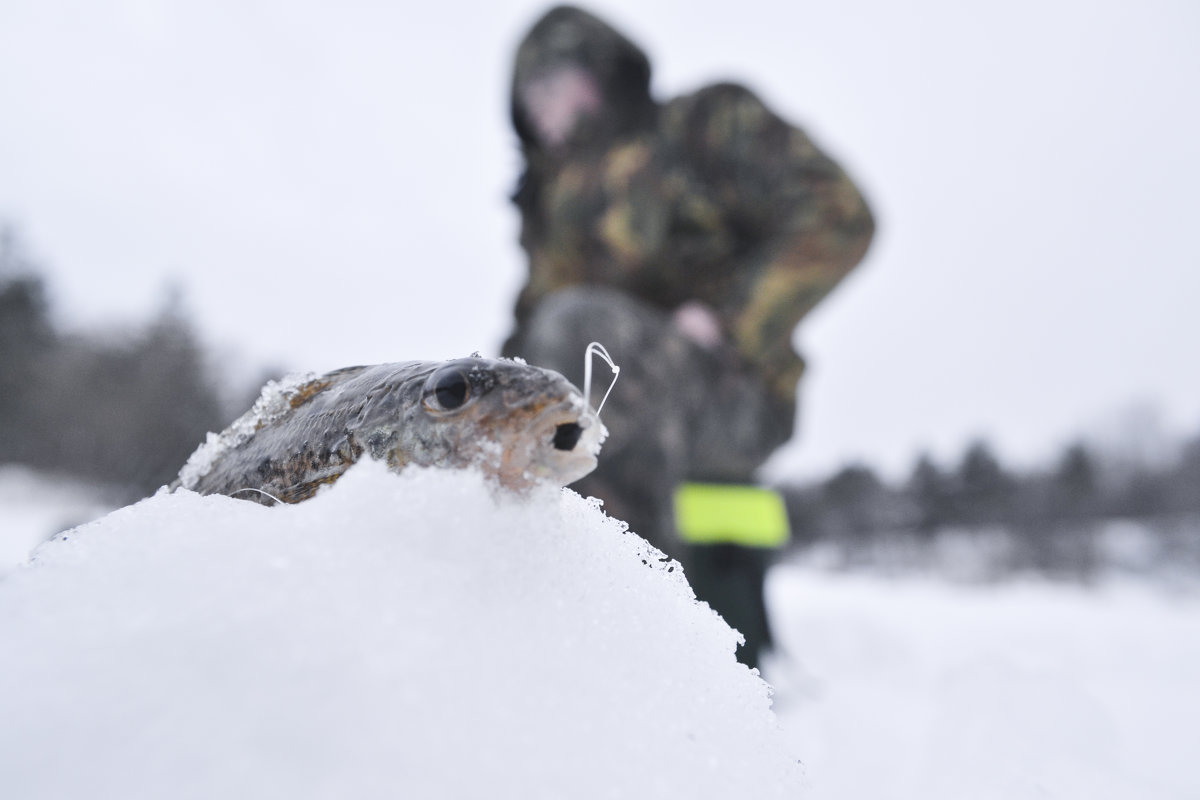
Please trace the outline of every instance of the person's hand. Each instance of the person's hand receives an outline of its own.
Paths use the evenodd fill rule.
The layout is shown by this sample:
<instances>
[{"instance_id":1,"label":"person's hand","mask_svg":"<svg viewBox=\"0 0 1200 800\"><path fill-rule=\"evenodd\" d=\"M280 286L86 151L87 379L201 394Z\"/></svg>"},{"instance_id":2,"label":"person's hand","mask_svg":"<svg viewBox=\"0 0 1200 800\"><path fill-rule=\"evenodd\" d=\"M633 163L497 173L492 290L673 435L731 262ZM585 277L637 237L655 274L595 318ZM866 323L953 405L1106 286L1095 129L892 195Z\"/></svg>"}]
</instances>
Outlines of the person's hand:
<instances>
[{"instance_id":1,"label":"person's hand","mask_svg":"<svg viewBox=\"0 0 1200 800\"><path fill-rule=\"evenodd\" d=\"M720 345L724 338L720 321L713 309L702 302L693 300L678 307L672 316L672 323L684 336L706 350L712 351Z\"/></svg>"}]
</instances>

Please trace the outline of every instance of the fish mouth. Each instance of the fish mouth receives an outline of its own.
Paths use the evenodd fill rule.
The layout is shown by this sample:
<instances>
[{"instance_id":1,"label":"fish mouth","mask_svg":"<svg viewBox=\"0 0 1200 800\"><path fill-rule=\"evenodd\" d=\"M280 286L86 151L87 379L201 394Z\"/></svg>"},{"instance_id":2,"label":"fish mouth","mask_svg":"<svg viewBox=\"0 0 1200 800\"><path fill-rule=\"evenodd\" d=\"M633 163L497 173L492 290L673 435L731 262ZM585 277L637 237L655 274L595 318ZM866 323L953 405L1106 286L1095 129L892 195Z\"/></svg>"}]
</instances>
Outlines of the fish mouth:
<instances>
[{"instance_id":1,"label":"fish mouth","mask_svg":"<svg viewBox=\"0 0 1200 800\"><path fill-rule=\"evenodd\" d=\"M522 486L541 481L552 481L560 485L567 485L595 470L601 445L608 433L597 415L577 395L552 405L539 412L506 450L508 455L503 471L504 482L514 486Z\"/></svg>"},{"instance_id":2,"label":"fish mouth","mask_svg":"<svg viewBox=\"0 0 1200 800\"><path fill-rule=\"evenodd\" d=\"M585 429L576 422L565 422L557 425L552 440L552 445L557 450L571 452L580 440Z\"/></svg>"}]
</instances>

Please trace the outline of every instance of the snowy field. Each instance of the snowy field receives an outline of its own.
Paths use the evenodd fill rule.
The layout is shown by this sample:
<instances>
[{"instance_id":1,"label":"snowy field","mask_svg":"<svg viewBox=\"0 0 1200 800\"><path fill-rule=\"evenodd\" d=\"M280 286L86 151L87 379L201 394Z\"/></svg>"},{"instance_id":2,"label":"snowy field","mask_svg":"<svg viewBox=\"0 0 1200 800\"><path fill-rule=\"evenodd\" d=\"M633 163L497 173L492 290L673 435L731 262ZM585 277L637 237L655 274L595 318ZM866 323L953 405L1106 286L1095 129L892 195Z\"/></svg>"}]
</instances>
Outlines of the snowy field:
<instances>
[{"instance_id":1,"label":"snowy field","mask_svg":"<svg viewBox=\"0 0 1200 800\"><path fill-rule=\"evenodd\" d=\"M780 637L799 662L766 673L777 685L776 710L805 767L810 798L1079 798L1200 798L1200 774L1195 764L1197 722L1200 718L1200 598L1168 595L1151 586L1133 583L1087 587L1030 582L971 587L924 579L891 579L779 567L770 578L769 594Z\"/></svg>"},{"instance_id":2,"label":"snowy field","mask_svg":"<svg viewBox=\"0 0 1200 800\"><path fill-rule=\"evenodd\" d=\"M397 477L361 467L310 503L279 509L183 493L144 500L42 547L28 568L11 566L51 528L99 508L89 492L10 469L0 476L0 616L0 796L16 798L99 797L757 797L864 798L1200 798L1193 756L1200 705L1200 599L1142 583L1112 581L1092 588L1025 581L984 587L780 566L770 576L769 597L784 653L766 665L769 688L733 659L734 633L694 601L678 572L573 493L543 492L524 502L496 501L472 474L412 473Z\"/></svg>"}]
</instances>

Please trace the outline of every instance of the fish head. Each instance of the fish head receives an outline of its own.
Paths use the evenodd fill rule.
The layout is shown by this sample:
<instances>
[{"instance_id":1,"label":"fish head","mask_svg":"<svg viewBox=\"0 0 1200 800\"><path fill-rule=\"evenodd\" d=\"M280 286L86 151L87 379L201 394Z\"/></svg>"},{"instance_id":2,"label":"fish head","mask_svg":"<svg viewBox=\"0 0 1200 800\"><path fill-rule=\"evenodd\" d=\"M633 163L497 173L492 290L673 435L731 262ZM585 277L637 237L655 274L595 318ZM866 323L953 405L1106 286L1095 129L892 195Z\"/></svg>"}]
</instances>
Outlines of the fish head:
<instances>
[{"instance_id":1,"label":"fish head","mask_svg":"<svg viewBox=\"0 0 1200 800\"><path fill-rule=\"evenodd\" d=\"M471 358L447 362L434 369L425 380L421 396L422 412L428 416L447 451L455 452L455 459L463 464L477 466L507 488L520 490L538 483L569 484L593 471L607 431L578 388L557 372L512 360Z\"/></svg>"}]
</instances>

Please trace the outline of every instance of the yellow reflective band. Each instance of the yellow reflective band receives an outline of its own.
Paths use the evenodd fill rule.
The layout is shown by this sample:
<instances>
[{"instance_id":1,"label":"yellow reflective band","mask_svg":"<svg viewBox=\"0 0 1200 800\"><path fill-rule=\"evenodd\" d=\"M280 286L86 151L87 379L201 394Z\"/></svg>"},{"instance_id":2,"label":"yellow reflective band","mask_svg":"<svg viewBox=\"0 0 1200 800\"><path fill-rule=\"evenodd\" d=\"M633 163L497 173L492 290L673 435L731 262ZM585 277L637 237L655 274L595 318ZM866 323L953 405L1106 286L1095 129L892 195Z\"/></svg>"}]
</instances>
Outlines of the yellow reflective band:
<instances>
[{"instance_id":1,"label":"yellow reflective band","mask_svg":"<svg viewBox=\"0 0 1200 800\"><path fill-rule=\"evenodd\" d=\"M784 500L778 492L760 487L740 485L685 483L677 488L674 495L674 504L677 528L683 541L693 544L734 544L751 547L776 547L786 544L791 535Z\"/></svg>"}]
</instances>

